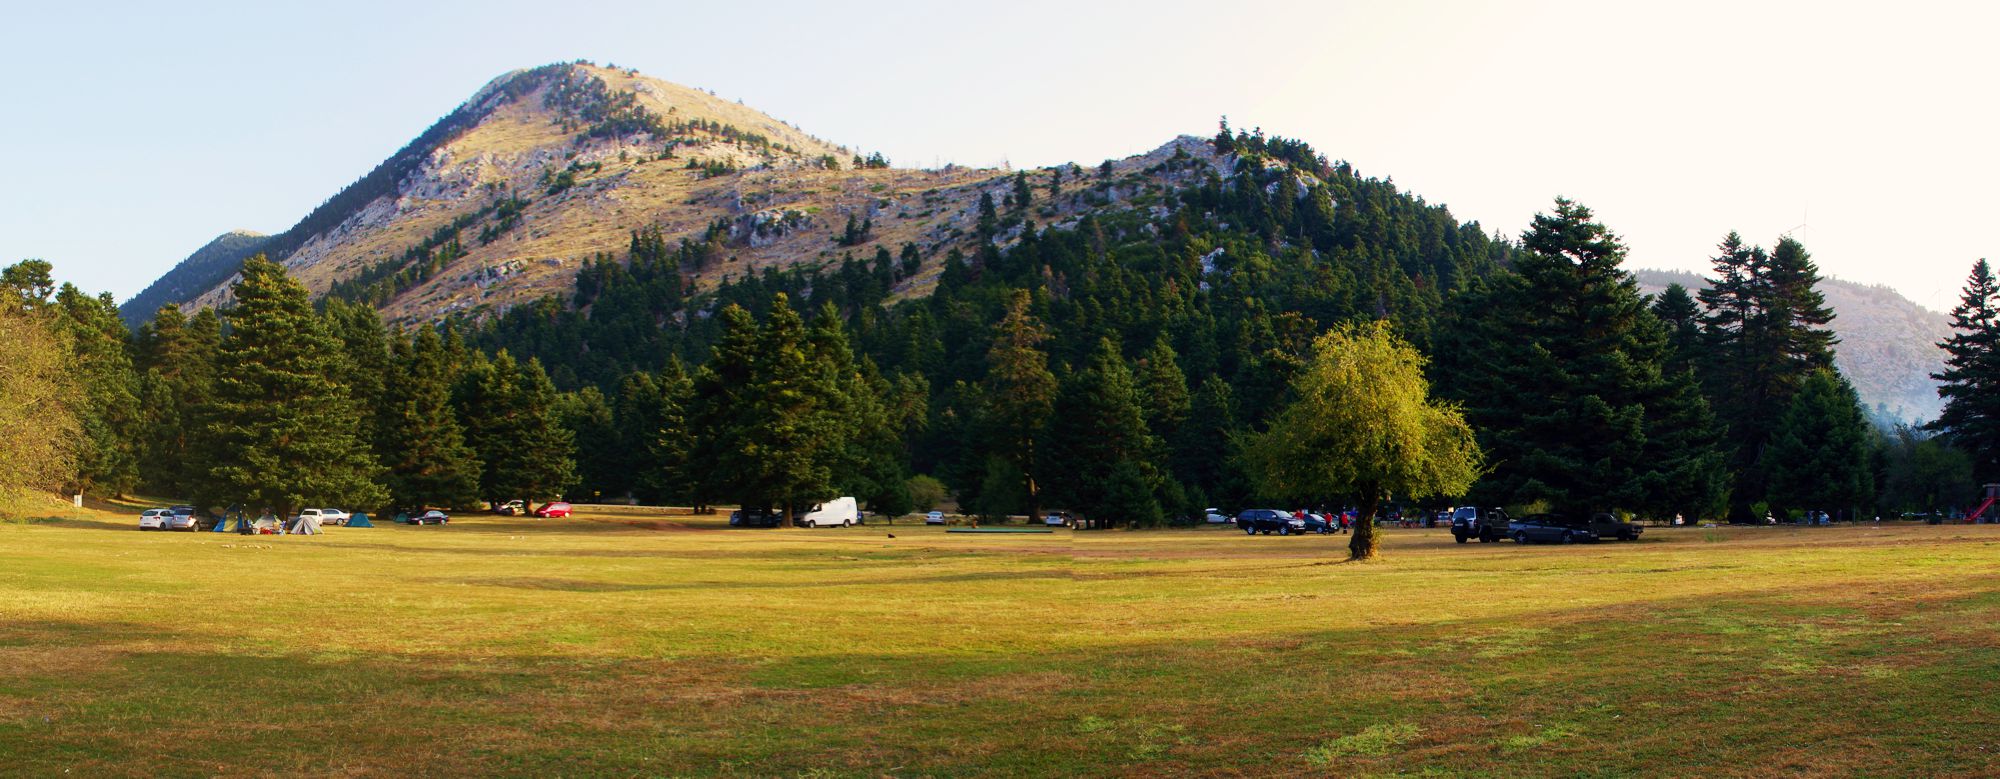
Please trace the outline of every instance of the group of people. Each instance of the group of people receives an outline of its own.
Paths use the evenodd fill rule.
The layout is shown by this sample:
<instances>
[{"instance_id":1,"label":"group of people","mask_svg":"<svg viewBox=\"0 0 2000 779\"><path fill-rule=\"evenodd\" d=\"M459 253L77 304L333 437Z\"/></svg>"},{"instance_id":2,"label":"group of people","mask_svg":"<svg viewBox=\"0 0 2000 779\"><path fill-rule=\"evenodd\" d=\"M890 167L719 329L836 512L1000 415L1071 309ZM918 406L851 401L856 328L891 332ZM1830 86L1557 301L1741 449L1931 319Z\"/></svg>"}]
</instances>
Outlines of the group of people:
<instances>
[{"instance_id":1,"label":"group of people","mask_svg":"<svg viewBox=\"0 0 2000 779\"><path fill-rule=\"evenodd\" d=\"M1333 530L1333 532L1344 534L1350 531L1356 518L1352 512L1327 513L1323 518ZM1299 509L1294 512L1294 517L1301 520L1305 520L1312 516L1318 516L1304 509Z\"/></svg>"}]
</instances>

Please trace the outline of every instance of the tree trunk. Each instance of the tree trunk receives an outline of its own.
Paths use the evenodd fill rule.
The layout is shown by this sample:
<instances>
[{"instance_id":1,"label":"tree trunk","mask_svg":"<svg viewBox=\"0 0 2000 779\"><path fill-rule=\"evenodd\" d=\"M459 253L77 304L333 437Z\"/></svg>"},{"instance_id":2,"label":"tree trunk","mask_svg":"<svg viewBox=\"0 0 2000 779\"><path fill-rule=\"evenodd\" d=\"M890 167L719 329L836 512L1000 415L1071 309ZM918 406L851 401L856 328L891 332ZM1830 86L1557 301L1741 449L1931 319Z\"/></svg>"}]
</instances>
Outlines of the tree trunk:
<instances>
[{"instance_id":1,"label":"tree trunk","mask_svg":"<svg viewBox=\"0 0 2000 779\"><path fill-rule=\"evenodd\" d=\"M792 508L793 504L789 499L782 504L783 512L781 519L781 527L788 529L794 528Z\"/></svg>"},{"instance_id":2,"label":"tree trunk","mask_svg":"<svg viewBox=\"0 0 2000 779\"><path fill-rule=\"evenodd\" d=\"M1373 485L1367 485L1362 488L1360 497L1362 502L1349 545L1350 560L1368 560L1376 557L1378 546L1374 525L1374 520L1380 498L1380 488Z\"/></svg>"}]
</instances>

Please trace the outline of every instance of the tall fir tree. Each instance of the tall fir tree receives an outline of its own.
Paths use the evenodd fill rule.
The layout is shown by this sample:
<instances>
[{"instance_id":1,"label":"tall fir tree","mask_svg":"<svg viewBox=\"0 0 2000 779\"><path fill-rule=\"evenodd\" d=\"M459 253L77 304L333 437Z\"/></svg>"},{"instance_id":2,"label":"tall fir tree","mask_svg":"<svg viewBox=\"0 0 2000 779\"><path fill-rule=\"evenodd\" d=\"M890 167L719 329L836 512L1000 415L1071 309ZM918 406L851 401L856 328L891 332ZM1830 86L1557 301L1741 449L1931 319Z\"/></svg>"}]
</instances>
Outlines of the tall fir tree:
<instances>
[{"instance_id":1,"label":"tall fir tree","mask_svg":"<svg viewBox=\"0 0 2000 779\"><path fill-rule=\"evenodd\" d=\"M208 404L213 392L217 355L222 337L220 321L213 308L204 308L190 319L175 305L162 306L137 334L135 366L141 375L142 434L146 450L186 453L198 445L196 411ZM139 463L141 484L155 495L190 496L205 473L199 469L199 459L186 456L156 457L142 457Z\"/></svg>"},{"instance_id":2,"label":"tall fir tree","mask_svg":"<svg viewBox=\"0 0 2000 779\"><path fill-rule=\"evenodd\" d=\"M1041 346L1047 339L1046 331L1031 311L1031 296L1026 290L1016 290L1009 297L1006 310L986 356L987 368L983 396L987 404L981 419L983 450L1006 461L1011 468L999 470L1001 474L1020 478L1021 482L1005 489L1009 496L1020 496L1023 512L1037 513L1039 488L1036 445L1050 416L1058 385ZM989 466L986 482L998 485L1005 480L994 475L994 469Z\"/></svg>"},{"instance_id":3,"label":"tall fir tree","mask_svg":"<svg viewBox=\"0 0 2000 779\"><path fill-rule=\"evenodd\" d=\"M1761 466L1768 475L1768 499L1773 511L1782 513L1791 509L1849 511L1862 508L1875 498L1871 426L1852 386L1834 371L1822 368L1807 376L1775 424L1769 445L1763 450Z\"/></svg>"},{"instance_id":4,"label":"tall fir tree","mask_svg":"<svg viewBox=\"0 0 2000 779\"><path fill-rule=\"evenodd\" d=\"M313 312L304 287L286 275L283 267L258 255L246 261L233 291L236 304L227 314L229 328L220 346L213 401L202 411L204 444L197 449L207 466L207 477L193 493L204 508L239 503L251 511L269 509L283 516L305 506L380 507L389 495L375 480L381 469L364 437L364 414L341 384L346 363L338 340L326 332L323 321Z\"/></svg>"},{"instance_id":5,"label":"tall fir tree","mask_svg":"<svg viewBox=\"0 0 2000 779\"><path fill-rule=\"evenodd\" d=\"M528 505L557 498L575 482L575 443L555 414L556 391L537 359L520 363L504 351L489 363L476 362L463 381L469 385L464 412L468 428L468 439L484 466L481 475L481 491L489 502L498 504L517 499Z\"/></svg>"},{"instance_id":6,"label":"tall fir tree","mask_svg":"<svg viewBox=\"0 0 2000 779\"><path fill-rule=\"evenodd\" d=\"M596 500L609 496L621 496L630 491L630 472L625 468L623 444L610 404L595 386L587 386L577 391L557 394L554 409L560 425L575 444L575 483L564 490L574 498Z\"/></svg>"},{"instance_id":7,"label":"tall fir tree","mask_svg":"<svg viewBox=\"0 0 2000 779\"><path fill-rule=\"evenodd\" d=\"M465 440L465 433L451 402L454 373L446 347L435 329L423 327L410 339L395 338L390 370L395 379L386 383L376 418L379 437L376 451L381 453L392 508L419 510L432 507L473 508L480 495L480 476L483 464Z\"/></svg>"},{"instance_id":8,"label":"tall fir tree","mask_svg":"<svg viewBox=\"0 0 2000 779\"><path fill-rule=\"evenodd\" d=\"M761 462L762 442L758 439L760 418L753 407L758 398L755 383L760 375L757 323L747 309L731 303L718 314L721 331L708 360L701 365L693 379L694 391L689 415L690 429L696 432L690 470L695 488L694 501L699 507L718 502L769 509L771 500L761 489Z\"/></svg>"},{"instance_id":9,"label":"tall fir tree","mask_svg":"<svg viewBox=\"0 0 2000 779\"><path fill-rule=\"evenodd\" d=\"M1514 258L1514 272L1474 286L1460 299L1465 314L1448 338L1445 386L1462 402L1493 467L1472 493L1477 503L1508 504L1545 501L1560 512L1575 515L1618 508L1641 508L1649 502L1644 486L1661 483L1677 472L1702 472L1703 435L1683 439L1675 461L1661 461L1658 442L1682 420L1704 412L1687 393L1661 372L1666 356L1666 333L1638 293L1636 282L1621 267L1626 247L1586 207L1558 198L1554 213L1537 215L1522 241L1525 251Z\"/></svg>"},{"instance_id":10,"label":"tall fir tree","mask_svg":"<svg viewBox=\"0 0 2000 779\"><path fill-rule=\"evenodd\" d=\"M1719 246L1708 287L1697 294L1704 306L1703 333L1707 356L1701 371L1709 398L1728 431L1729 466L1734 475L1729 512L1731 520L1752 520L1752 504L1764 499L1767 482L1763 456L1776 422L1809 375L1832 367L1835 339L1827 326L1834 316L1816 287L1819 272L1801 243L1788 237L1781 238L1773 252L1747 245L1732 231Z\"/></svg>"},{"instance_id":11,"label":"tall fir tree","mask_svg":"<svg viewBox=\"0 0 2000 779\"><path fill-rule=\"evenodd\" d=\"M1939 417L1926 426L1972 458L1974 477L1985 483L2000 478L2000 287L1987 260L1983 258L1974 263L1958 305L1951 311L1953 334L1938 345L1946 352L1945 368L1931 377L1939 382L1938 393L1945 403Z\"/></svg>"},{"instance_id":12,"label":"tall fir tree","mask_svg":"<svg viewBox=\"0 0 2000 779\"><path fill-rule=\"evenodd\" d=\"M1160 473L1152 458L1159 448L1146 426L1133 375L1112 341L1102 338L1083 366L1063 381L1046 432L1044 448L1050 497L1080 514L1094 525L1113 526L1122 523L1145 525L1157 523L1162 515L1155 496Z\"/></svg>"}]
</instances>

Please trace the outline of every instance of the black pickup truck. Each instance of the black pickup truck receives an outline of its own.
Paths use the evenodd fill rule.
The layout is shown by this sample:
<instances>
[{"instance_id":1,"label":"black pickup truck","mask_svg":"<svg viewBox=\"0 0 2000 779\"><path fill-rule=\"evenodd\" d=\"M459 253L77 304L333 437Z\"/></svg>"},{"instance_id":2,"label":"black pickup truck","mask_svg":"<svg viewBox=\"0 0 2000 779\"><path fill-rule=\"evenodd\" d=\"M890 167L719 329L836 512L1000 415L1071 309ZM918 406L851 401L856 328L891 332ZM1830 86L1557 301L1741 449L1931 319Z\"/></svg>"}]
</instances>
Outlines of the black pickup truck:
<instances>
[{"instance_id":1,"label":"black pickup truck","mask_svg":"<svg viewBox=\"0 0 2000 779\"><path fill-rule=\"evenodd\" d=\"M1504 509L1496 508L1483 508L1467 506L1456 508L1451 515L1451 531L1457 542L1463 544L1475 538L1483 543L1493 543L1508 537L1510 519Z\"/></svg>"}]
</instances>

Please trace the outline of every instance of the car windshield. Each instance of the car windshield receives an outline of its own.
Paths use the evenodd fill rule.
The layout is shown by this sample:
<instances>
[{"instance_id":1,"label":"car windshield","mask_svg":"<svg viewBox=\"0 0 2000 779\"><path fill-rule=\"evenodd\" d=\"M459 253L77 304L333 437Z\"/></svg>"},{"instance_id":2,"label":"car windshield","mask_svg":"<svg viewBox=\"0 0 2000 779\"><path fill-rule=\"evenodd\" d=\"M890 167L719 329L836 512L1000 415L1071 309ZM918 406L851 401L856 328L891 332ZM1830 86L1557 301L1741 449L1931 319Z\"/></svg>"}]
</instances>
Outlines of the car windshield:
<instances>
[{"instance_id":1,"label":"car windshield","mask_svg":"<svg viewBox=\"0 0 2000 779\"><path fill-rule=\"evenodd\" d=\"M1477 512L1476 508L1458 508L1452 515L1454 520L1471 520L1476 518Z\"/></svg>"}]
</instances>

